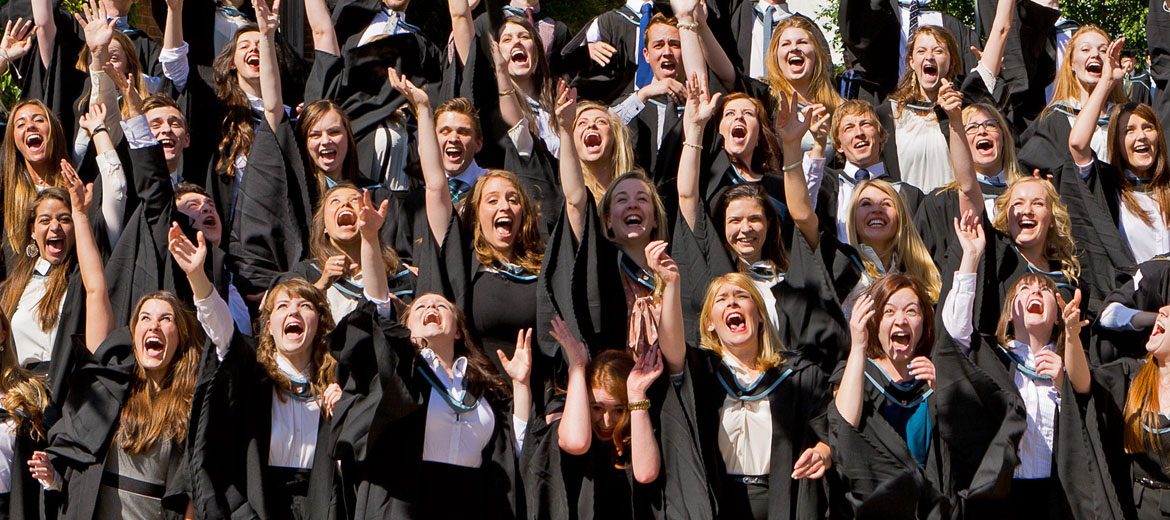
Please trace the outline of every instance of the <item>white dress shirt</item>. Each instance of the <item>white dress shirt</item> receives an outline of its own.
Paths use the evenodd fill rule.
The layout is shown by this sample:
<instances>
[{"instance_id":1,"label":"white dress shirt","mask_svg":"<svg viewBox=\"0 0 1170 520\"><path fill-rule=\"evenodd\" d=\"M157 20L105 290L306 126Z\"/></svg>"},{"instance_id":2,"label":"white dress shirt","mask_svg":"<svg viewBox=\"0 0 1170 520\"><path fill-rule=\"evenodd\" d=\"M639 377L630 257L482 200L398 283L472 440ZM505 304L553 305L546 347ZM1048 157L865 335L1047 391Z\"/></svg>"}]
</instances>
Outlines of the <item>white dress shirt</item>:
<instances>
[{"instance_id":1,"label":"white dress shirt","mask_svg":"<svg viewBox=\"0 0 1170 520\"><path fill-rule=\"evenodd\" d=\"M322 418L319 404L315 400L303 401L290 396L282 396L280 390L274 386L271 397L271 425L268 466L308 469L312 467L319 424ZM303 372L298 371L279 354L275 356L279 369L290 379L305 381L311 380L310 366Z\"/></svg>"},{"instance_id":2,"label":"white dress shirt","mask_svg":"<svg viewBox=\"0 0 1170 520\"><path fill-rule=\"evenodd\" d=\"M518 92L523 97L521 102L527 102L532 112L535 116L536 133L543 141L549 153L555 158L559 158L559 150L560 144L558 130L551 124L551 114L542 108L539 102ZM528 118L524 117L514 126L508 130L508 135L521 157L529 157L534 150L535 142Z\"/></svg>"},{"instance_id":3,"label":"white dress shirt","mask_svg":"<svg viewBox=\"0 0 1170 520\"><path fill-rule=\"evenodd\" d=\"M846 229L846 225L850 216L850 207L856 182L856 174L861 168L848 161L843 168L844 178L838 178L837 210L837 231L838 239L843 243L849 243ZM884 162L879 162L865 169L869 172L869 179L887 178Z\"/></svg>"},{"instance_id":4,"label":"white dress shirt","mask_svg":"<svg viewBox=\"0 0 1170 520\"><path fill-rule=\"evenodd\" d=\"M1147 225L1139 216L1134 214L1123 203L1119 203L1120 211L1120 227L1121 234L1130 247L1136 262L1140 263L1170 251L1170 229L1167 225L1160 205L1149 193L1133 190L1132 194L1141 209L1150 218L1151 223ZM1131 174L1127 171L1127 176Z\"/></svg>"},{"instance_id":5,"label":"white dress shirt","mask_svg":"<svg viewBox=\"0 0 1170 520\"><path fill-rule=\"evenodd\" d=\"M1125 306L1118 302L1110 302L1102 311L1099 320L1100 325L1105 328L1113 330L1140 330L1132 325L1132 318L1136 315L1143 311ZM1140 286L1144 278L1140 264L1133 277L1134 286L1133 293L1140 291Z\"/></svg>"},{"instance_id":6,"label":"white dress shirt","mask_svg":"<svg viewBox=\"0 0 1170 520\"><path fill-rule=\"evenodd\" d=\"M899 77L904 73L907 65L906 46L909 36L910 12L909 1L899 2L897 13L900 22L899 63ZM929 7L929 0L917 0L920 7L918 21L918 27L929 26L935 26L944 27L942 13Z\"/></svg>"},{"instance_id":7,"label":"white dress shirt","mask_svg":"<svg viewBox=\"0 0 1170 520\"><path fill-rule=\"evenodd\" d=\"M376 14L366 29L359 40L358 46L362 46L381 37L412 32L401 24L406 21L405 12L396 11L386 8L384 8Z\"/></svg>"},{"instance_id":8,"label":"white dress shirt","mask_svg":"<svg viewBox=\"0 0 1170 520\"><path fill-rule=\"evenodd\" d=\"M13 421L10 419L0 423L0 493L9 493L11 486L11 480L14 452L13 450L15 438L15 432L13 426ZM25 461L15 461L20 465Z\"/></svg>"},{"instance_id":9,"label":"white dress shirt","mask_svg":"<svg viewBox=\"0 0 1170 520\"><path fill-rule=\"evenodd\" d=\"M751 53L748 60L749 77L757 79L764 79L767 75L765 63L770 41L765 41L765 24L764 16L768 7L774 7L771 23L775 24L794 15L787 3L782 3L778 5L774 5L767 0L762 0L754 6L755 12L753 18L751 37Z\"/></svg>"},{"instance_id":10,"label":"white dress shirt","mask_svg":"<svg viewBox=\"0 0 1170 520\"><path fill-rule=\"evenodd\" d=\"M903 181L914 186L927 193L952 181L954 177L951 164L948 144L937 116L933 110L921 111L908 108L894 106L894 113L898 116L894 120L898 161Z\"/></svg>"},{"instance_id":11,"label":"white dress shirt","mask_svg":"<svg viewBox=\"0 0 1170 520\"><path fill-rule=\"evenodd\" d=\"M727 473L731 475L757 476L770 474L772 434L772 421L769 397L755 401L743 401L726 394L720 410L720 427L717 442ZM729 368L740 385L746 387L754 383L763 374L759 372L754 373L732 356L724 354L722 361Z\"/></svg>"},{"instance_id":12,"label":"white dress shirt","mask_svg":"<svg viewBox=\"0 0 1170 520\"><path fill-rule=\"evenodd\" d=\"M48 276L53 265L43 258L38 258L34 266L34 274L27 283L11 319L12 336L18 360L23 367L35 362L51 361L52 352L58 330L56 325L48 327L48 330L44 330L39 315L39 304L47 293ZM66 299L67 294L61 298L60 306Z\"/></svg>"},{"instance_id":13,"label":"white dress shirt","mask_svg":"<svg viewBox=\"0 0 1170 520\"><path fill-rule=\"evenodd\" d=\"M600 29L595 18L587 30L586 39L586 43L595 43L601 40ZM640 19L641 8L643 4L649 4L653 5L653 0L628 0L623 4L633 12L636 18ZM637 38L637 48L640 49L644 48L643 35L639 34Z\"/></svg>"},{"instance_id":14,"label":"white dress shirt","mask_svg":"<svg viewBox=\"0 0 1170 520\"><path fill-rule=\"evenodd\" d=\"M495 427L495 417L491 406L484 397L480 397L476 408L470 412L456 415L439 391L431 387L426 416L422 460L475 468L482 466L482 452L491 438ZM464 383L468 362L466 357L458 357L453 364L450 377L433 350L424 347L419 353L430 367L436 377L437 381L455 401L462 401L465 392Z\"/></svg>"}]
</instances>

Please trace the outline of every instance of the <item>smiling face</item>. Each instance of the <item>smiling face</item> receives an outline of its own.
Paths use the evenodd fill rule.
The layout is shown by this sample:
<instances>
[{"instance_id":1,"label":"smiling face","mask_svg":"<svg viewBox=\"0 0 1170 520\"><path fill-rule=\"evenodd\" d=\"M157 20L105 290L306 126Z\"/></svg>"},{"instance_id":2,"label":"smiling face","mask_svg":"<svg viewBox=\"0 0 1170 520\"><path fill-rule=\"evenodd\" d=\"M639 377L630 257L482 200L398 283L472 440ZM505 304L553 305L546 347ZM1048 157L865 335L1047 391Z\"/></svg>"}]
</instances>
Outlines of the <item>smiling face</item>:
<instances>
[{"instance_id":1,"label":"smiling face","mask_svg":"<svg viewBox=\"0 0 1170 520\"><path fill-rule=\"evenodd\" d=\"M812 37L807 30L797 27L790 27L781 33L777 42L777 57L780 64L780 70L785 79L792 83L799 83L810 79L817 65L817 59L816 48Z\"/></svg>"},{"instance_id":2,"label":"smiling face","mask_svg":"<svg viewBox=\"0 0 1170 520\"><path fill-rule=\"evenodd\" d=\"M683 66L679 29L666 23L657 23L652 25L647 29L643 54L646 61L650 66L655 79L673 78L682 81L686 77Z\"/></svg>"},{"instance_id":3,"label":"smiling face","mask_svg":"<svg viewBox=\"0 0 1170 520\"><path fill-rule=\"evenodd\" d=\"M17 111L14 118L15 131L14 136L16 148L27 162L35 164L50 160L49 139L51 124L48 116L45 111L35 104L24 104Z\"/></svg>"},{"instance_id":4,"label":"smiling face","mask_svg":"<svg viewBox=\"0 0 1170 520\"><path fill-rule=\"evenodd\" d=\"M412 338L418 338L426 340L440 338L447 341L453 341L460 338L455 307L449 300L437 294L429 293L414 300L410 307L406 322Z\"/></svg>"},{"instance_id":5,"label":"smiling face","mask_svg":"<svg viewBox=\"0 0 1170 520\"><path fill-rule=\"evenodd\" d=\"M993 175L1003 168L1002 148L1003 134L996 117L981 110L977 109L964 112L965 133L976 168L981 173Z\"/></svg>"},{"instance_id":6,"label":"smiling face","mask_svg":"<svg viewBox=\"0 0 1170 520\"><path fill-rule=\"evenodd\" d=\"M761 313L748 290L733 283L723 282L715 292L709 319L705 325L708 331L715 332L722 344L729 348L759 346L759 334L763 327Z\"/></svg>"},{"instance_id":7,"label":"smiling face","mask_svg":"<svg viewBox=\"0 0 1170 520\"><path fill-rule=\"evenodd\" d=\"M152 133L163 149L164 155L168 162L178 159L190 143L190 137L187 132L186 121L182 114L178 109L168 106L161 106L147 111L145 114Z\"/></svg>"},{"instance_id":8,"label":"smiling face","mask_svg":"<svg viewBox=\"0 0 1170 520\"><path fill-rule=\"evenodd\" d=\"M722 117L719 124L719 132L724 142L724 149L730 156L739 158L745 164L749 164L758 143L760 126L758 109L755 103L749 99L741 98L725 103Z\"/></svg>"},{"instance_id":9,"label":"smiling face","mask_svg":"<svg viewBox=\"0 0 1170 520\"><path fill-rule=\"evenodd\" d=\"M593 387L590 394L590 412L592 429L597 438L603 441L611 441L614 431L624 412L626 403L622 400L612 395L603 388L599 387Z\"/></svg>"},{"instance_id":10,"label":"smiling face","mask_svg":"<svg viewBox=\"0 0 1170 520\"><path fill-rule=\"evenodd\" d=\"M881 189L870 184L862 190L856 201L853 212L854 224L858 239L864 244L877 248L889 244L895 237L900 223L895 202L891 196Z\"/></svg>"},{"instance_id":11,"label":"smiling face","mask_svg":"<svg viewBox=\"0 0 1170 520\"><path fill-rule=\"evenodd\" d=\"M837 129L837 140L840 148L849 162L861 168L868 168L880 161L881 148L884 142L881 138L880 125L876 118L866 114L849 114L842 117Z\"/></svg>"},{"instance_id":12,"label":"smiling face","mask_svg":"<svg viewBox=\"0 0 1170 520\"><path fill-rule=\"evenodd\" d=\"M148 373L164 373L170 366L179 346L179 336L175 312L170 303L160 299L151 299L144 302L139 309L133 329L134 339L134 352L137 363Z\"/></svg>"},{"instance_id":13,"label":"smiling face","mask_svg":"<svg viewBox=\"0 0 1170 520\"><path fill-rule=\"evenodd\" d=\"M238 79L244 82L252 82L259 81L260 56L259 51L260 33L256 31L250 31L238 35L233 60L233 67L236 71Z\"/></svg>"},{"instance_id":14,"label":"smiling face","mask_svg":"<svg viewBox=\"0 0 1170 520\"><path fill-rule=\"evenodd\" d=\"M338 112L330 110L311 127L306 136L306 146L311 160L316 167L327 176L334 177L339 175L347 153L349 140L343 118Z\"/></svg>"},{"instance_id":15,"label":"smiling face","mask_svg":"<svg viewBox=\"0 0 1170 520\"><path fill-rule=\"evenodd\" d=\"M524 26L514 23L508 23L501 29L498 43L500 50L507 62L507 73L513 77L526 77L532 75L535 71L537 58L535 54L537 52L536 43L532 35Z\"/></svg>"},{"instance_id":16,"label":"smiling face","mask_svg":"<svg viewBox=\"0 0 1170 520\"><path fill-rule=\"evenodd\" d=\"M298 296L287 290L279 290L274 294L267 296L273 299L267 330L273 339L277 352L287 359L291 359L310 350L316 338L320 319L320 311L311 301Z\"/></svg>"},{"instance_id":17,"label":"smiling face","mask_svg":"<svg viewBox=\"0 0 1170 520\"><path fill-rule=\"evenodd\" d=\"M524 216L520 189L508 180L500 177L489 177L478 181L484 183L477 206L477 218L481 234L493 248L506 254L512 251L521 227L521 221Z\"/></svg>"},{"instance_id":18,"label":"smiling face","mask_svg":"<svg viewBox=\"0 0 1170 520\"><path fill-rule=\"evenodd\" d=\"M40 253L40 257L55 265L61 264L72 250L74 243L74 227L71 211L68 205L55 198L45 198L36 207L31 231L31 235Z\"/></svg>"},{"instance_id":19,"label":"smiling face","mask_svg":"<svg viewBox=\"0 0 1170 520\"><path fill-rule=\"evenodd\" d=\"M887 358L896 363L905 363L914 357L919 343L923 336L923 328L924 324L922 303L913 289L905 287L894 292L880 311L878 327L878 341Z\"/></svg>"},{"instance_id":20,"label":"smiling face","mask_svg":"<svg viewBox=\"0 0 1170 520\"><path fill-rule=\"evenodd\" d=\"M1053 220L1052 211L1046 189L1037 182L1023 182L1015 186L1009 199L1009 203L1007 220L1009 233L1013 240L1019 247L1028 248L1043 245Z\"/></svg>"},{"instance_id":21,"label":"smiling face","mask_svg":"<svg viewBox=\"0 0 1170 520\"><path fill-rule=\"evenodd\" d=\"M1134 174L1140 177L1145 177L1155 163L1162 140L1153 122L1149 121L1134 113L1125 113L1118 123L1124 129L1119 144L1123 147L1125 163Z\"/></svg>"},{"instance_id":22,"label":"smiling face","mask_svg":"<svg viewBox=\"0 0 1170 520\"><path fill-rule=\"evenodd\" d=\"M206 195L190 192L177 197L176 204L177 209L192 220L192 227L198 231L202 231L207 242L218 245L222 238L222 226L213 200Z\"/></svg>"},{"instance_id":23,"label":"smiling face","mask_svg":"<svg viewBox=\"0 0 1170 520\"><path fill-rule=\"evenodd\" d=\"M1162 360L1170 359L1170 334L1166 334L1170 329L1170 314L1160 313L1156 319L1152 330L1145 346L1147 352Z\"/></svg>"},{"instance_id":24,"label":"smiling face","mask_svg":"<svg viewBox=\"0 0 1170 520\"><path fill-rule=\"evenodd\" d=\"M358 212L360 204L361 195L358 190L350 188L340 188L331 191L326 198L323 211L325 216L324 220L325 234L336 243L343 243L353 241L358 237Z\"/></svg>"},{"instance_id":25,"label":"smiling face","mask_svg":"<svg viewBox=\"0 0 1170 520\"><path fill-rule=\"evenodd\" d=\"M934 35L927 33L918 33L908 59L910 67L918 78L919 84L926 92L931 93L936 92L941 85L941 81L950 68L952 58L945 44L937 40Z\"/></svg>"},{"instance_id":26,"label":"smiling face","mask_svg":"<svg viewBox=\"0 0 1170 520\"><path fill-rule=\"evenodd\" d=\"M613 151L614 144L609 113L602 109L592 108L584 110L577 114L573 135L579 158L583 163L593 163L609 159Z\"/></svg>"},{"instance_id":27,"label":"smiling face","mask_svg":"<svg viewBox=\"0 0 1170 520\"><path fill-rule=\"evenodd\" d=\"M455 177L463 173L472 163L483 144L482 138L475 134L474 120L466 114L452 110L448 110L441 113L436 120L436 133L439 143L444 169L449 177Z\"/></svg>"},{"instance_id":28,"label":"smiling face","mask_svg":"<svg viewBox=\"0 0 1170 520\"><path fill-rule=\"evenodd\" d=\"M651 189L640 179L629 178L609 187L613 192L607 214L606 223L616 240L637 243L648 242L658 224L656 210Z\"/></svg>"},{"instance_id":29,"label":"smiling face","mask_svg":"<svg viewBox=\"0 0 1170 520\"><path fill-rule=\"evenodd\" d=\"M735 253L739 257L749 264L762 260L763 250L768 231L768 222L765 210L757 200L749 198L738 198L728 203L724 219L724 237L728 245Z\"/></svg>"},{"instance_id":30,"label":"smiling face","mask_svg":"<svg viewBox=\"0 0 1170 520\"><path fill-rule=\"evenodd\" d=\"M1051 329L1057 322L1059 310L1055 293L1052 287L1035 278L1024 278L1015 284L1015 293L1011 300L1011 318L1016 337L1020 337L1027 330L1038 330Z\"/></svg>"},{"instance_id":31,"label":"smiling face","mask_svg":"<svg viewBox=\"0 0 1170 520\"><path fill-rule=\"evenodd\" d=\"M1104 66L1104 62L1110 41L1101 33L1088 31L1081 34L1074 42L1070 43L1069 50L1071 54L1069 58L1074 75L1080 84L1086 91L1090 91L1101 79Z\"/></svg>"}]
</instances>

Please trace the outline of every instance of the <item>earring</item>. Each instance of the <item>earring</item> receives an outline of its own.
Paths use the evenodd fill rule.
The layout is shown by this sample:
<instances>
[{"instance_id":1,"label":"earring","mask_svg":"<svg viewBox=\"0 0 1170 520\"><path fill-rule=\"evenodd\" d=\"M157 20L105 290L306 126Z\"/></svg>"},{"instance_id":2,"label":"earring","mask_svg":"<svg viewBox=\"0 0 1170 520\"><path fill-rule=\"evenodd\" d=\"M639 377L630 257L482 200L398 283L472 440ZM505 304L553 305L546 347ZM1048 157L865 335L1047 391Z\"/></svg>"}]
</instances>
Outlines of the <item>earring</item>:
<instances>
[{"instance_id":1,"label":"earring","mask_svg":"<svg viewBox=\"0 0 1170 520\"><path fill-rule=\"evenodd\" d=\"M39 252L36 243L30 243L26 248L26 255L31 258L38 256Z\"/></svg>"}]
</instances>

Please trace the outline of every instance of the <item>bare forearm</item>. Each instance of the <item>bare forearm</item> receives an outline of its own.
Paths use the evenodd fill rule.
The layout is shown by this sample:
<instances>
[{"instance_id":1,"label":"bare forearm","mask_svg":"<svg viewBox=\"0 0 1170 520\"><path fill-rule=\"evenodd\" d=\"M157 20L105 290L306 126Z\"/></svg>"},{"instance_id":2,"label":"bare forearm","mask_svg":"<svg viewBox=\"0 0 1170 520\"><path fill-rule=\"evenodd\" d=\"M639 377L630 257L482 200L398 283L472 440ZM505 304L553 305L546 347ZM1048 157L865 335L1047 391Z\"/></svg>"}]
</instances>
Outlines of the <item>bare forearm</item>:
<instances>
[{"instance_id":1,"label":"bare forearm","mask_svg":"<svg viewBox=\"0 0 1170 520\"><path fill-rule=\"evenodd\" d=\"M693 230L697 213L700 209L698 200L701 157L701 145L703 137L703 125L687 125L684 129L684 143L680 157L679 168L676 180L679 200L679 208L687 226Z\"/></svg>"},{"instance_id":2,"label":"bare forearm","mask_svg":"<svg viewBox=\"0 0 1170 520\"><path fill-rule=\"evenodd\" d=\"M284 116L284 109L279 69L275 49L274 35L261 38L259 49L261 65L260 69L261 93L264 105L265 117L271 129L275 132Z\"/></svg>"},{"instance_id":3,"label":"bare forearm","mask_svg":"<svg viewBox=\"0 0 1170 520\"><path fill-rule=\"evenodd\" d=\"M987 38L980 62L994 75L998 75L1002 68L1002 64L1007 38L1011 28L1015 8L1016 0L999 0L993 26Z\"/></svg>"},{"instance_id":4,"label":"bare forearm","mask_svg":"<svg viewBox=\"0 0 1170 520\"><path fill-rule=\"evenodd\" d=\"M474 27L470 9L467 0L448 0L452 29L452 36L457 53L461 63L466 63L472 51L472 43L474 36Z\"/></svg>"},{"instance_id":5,"label":"bare forearm","mask_svg":"<svg viewBox=\"0 0 1170 520\"><path fill-rule=\"evenodd\" d=\"M1082 343L1079 336L1069 336L1066 340L1064 361L1066 372L1070 379L1070 382L1075 392L1079 394L1085 394L1089 392L1091 381L1091 375Z\"/></svg>"},{"instance_id":6,"label":"bare forearm","mask_svg":"<svg viewBox=\"0 0 1170 520\"><path fill-rule=\"evenodd\" d=\"M433 114L428 103L426 106L415 106L418 123L417 135L420 164L424 177L426 188L425 197L428 222L435 240L441 245L444 239L452 214L452 205L445 171L442 167Z\"/></svg>"},{"instance_id":7,"label":"bare forearm","mask_svg":"<svg viewBox=\"0 0 1170 520\"><path fill-rule=\"evenodd\" d=\"M502 119L509 127L513 127L521 121L524 116L519 99L519 94L516 89L505 70L496 70L499 105Z\"/></svg>"},{"instance_id":8,"label":"bare forearm","mask_svg":"<svg viewBox=\"0 0 1170 520\"><path fill-rule=\"evenodd\" d=\"M969 210L977 216L983 213L982 191L976 178L976 174L969 144L962 126L962 120L961 116L950 121L950 156L954 177L960 193L960 214L964 214Z\"/></svg>"},{"instance_id":9,"label":"bare forearm","mask_svg":"<svg viewBox=\"0 0 1170 520\"><path fill-rule=\"evenodd\" d=\"M86 291L86 346L91 352L95 351L112 329L112 311L101 256L87 216L81 212L73 212L73 218L79 271Z\"/></svg>"},{"instance_id":10,"label":"bare forearm","mask_svg":"<svg viewBox=\"0 0 1170 520\"><path fill-rule=\"evenodd\" d=\"M835 397L835 405L840 415L855 428L859 426L861 415L864 386L864 368L866 360L863 348L854 347L850 352L845 371Z\"/></svg>"},{"instance_id":11,"label":"bare forearm","mask_svg":"<svg viewBox=\"0 0 1170 520\"><path fill-rule=\"evenodd\" d=\"M585 377L585 367L570 367L565 407L558 429L559 445L564 452L577 455L587 452L591 444L592 438L591 420L589 409L588 387Z\"/></svg>"},{"instance_id":12,"label":"bare forearm","mask_svg":"<svg viewBox=\"0 0 1170 520\"><path fill-rule=\"evenodd\" d=\"M57 30L51 0L32 0L31 4L35 26L34 30L37 40L42 66L48 67L52 60L52 54L54 50Z\"/></svg>"},{"instance_id":13,"label":"bare forearm","mask_svg":"<svg viewBox=\"0 0 1170 520\"><path fill-rule=\"evenodd\" d=\"M168 6L164 32L163 47L167 49L174 49L179 47L183 44L184 40L182 8L176 9Z\"/></svg>"},{"instance_id":14,"label":"bare forearm","mask_svg":"<svg viewBox=\"0 0 1170 520\"><path fill-rule=\"evenodd\" d=\"M314 49L339 57L341 53L331 18L331 14L324 0L306 0L304 4L307 18L309 22L312 33Z\"/></svg>"},{"instance_id":15,"label":"bare forearm","mask_svg":"<svg viewBox=\"0 0 1170 520\"><path fill-rule=\"evenodd\" d=\"M685 330L682 307L680 282L676 281L666 284L662 297L662 306L659 329L659 342L663 358L666 363L666 368L670 374L678 374L683 372L685 366L686 348Z\"/></svg>"},{"instance_id":16,"label":"bare forearm","mask_svg":"<svg viewBox=\"0 0 1170 520\"><path fill-rule=\"evenodd\" d=\"M1106 103L1109 93L1114 85L1110 78L1102 77L1090 95L1088 100L1077 117L1070 132L1069 141L1069 148L1075 162L1079 165L1089 164L1092 160L1091 140L1096 128L1101 113Z\"/></svg>"},{"instance_id":17,"label":"bare forearm","mask_svg":"<svg viewBox=\"0 0 1170 520\"><path fill-rule=\"evenodd\" d=\"M559 172L562 190L565 198L566 210L572 233L577 240L581 239L588 202L588 189L584 182L582 170L576 151L575 142L570 132L562 127L559 131L559 137L562 144L560 149Z\"/></svg>"},{"instance_id":18,"label":"bare forearm","mask_svg":"<svg viewBox=\"0 0 1170 520\"><path fill-rule=\"evenodd\" d=\"M390 297L385 266L382 260L381 247L379 238L376 233L372 238L361 237L360 258L363 282L366 293L383 301L387 301Z\"/></svg>"},{"instance_id":19,"label":"bare forearm","mask_svg":"<svg viewBox=\"0 0 1170 520\"><path fill-rule=\"evenodd\" d=\"M651 420L649 410L637 410L630 412L631 430L631 459L635 480L640 483L647 484L654 482L658 477L661 465L659 447L655 437Z\"/></svg>"}]
</instances>

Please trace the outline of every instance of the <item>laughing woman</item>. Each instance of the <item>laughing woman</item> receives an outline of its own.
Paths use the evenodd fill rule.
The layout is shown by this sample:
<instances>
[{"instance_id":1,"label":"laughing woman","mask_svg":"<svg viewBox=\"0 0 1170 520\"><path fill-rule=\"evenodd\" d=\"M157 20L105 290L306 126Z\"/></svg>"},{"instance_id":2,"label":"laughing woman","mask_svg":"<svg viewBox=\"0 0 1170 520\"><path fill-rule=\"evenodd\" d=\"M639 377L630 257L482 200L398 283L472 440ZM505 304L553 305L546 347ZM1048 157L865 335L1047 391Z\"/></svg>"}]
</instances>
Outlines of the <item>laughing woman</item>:
<instances>
[{"instance_id":1,"label":"laughing woman","mask_svg":"<svg viewBox=\"0 0 1170 520\"><path fill-rule=\"evenodd\" d=\"M578 107L572 131L573 142L587 186L595 200L601 200L613 179L622 173L634 170L636 165L628 127L615 115L602 105L592 102L581 102Z\"/></svg>"},{"instance_id":2,"label":"laughing woman","mask_svg":"<svg viewBox=\"0 0 1170 520\"><path fill-rule=\"evenodd\" d=\"M661 320L659 326L662 355L670 374L682 374L678 390L684 416L674 420L696 422L697 436L688 442L663 442L667 460L685 460L691 455L700 457L689 462L702 469L698 476L714 494L710 498L720 518L788 519L825 517L827 506L819 480L830 467L830 451L824 440L826 431L815 418L823 415L826 399L826 376L817 366L785 348L767 316L766 304L749 276L731 272L715 279L708 287L701 312L699 349L685 346L679 270L665 253L665 244L660 242L648 256L664 285ZM689 454L688 446L703 446L701 453ZM666 471L685 471L680 466Z\"/></svg>"},{"instance_id":3,"label":"laughing woman","mask_svg":"<svg viewBox=\"0 0 1170 520\"><path fill-rule=\"evenodd\" d=\"M66 187L65 180L57 173L61 161L67 158L65 136L60 122L44 103L35 98L17 104L11 111L6 125L3 146L3 202L5 210L4 221L4 261L10 271L15 264L17 256L24 254L24 218L38 193L48 187Z\"/></svg>"}]
</instances>

